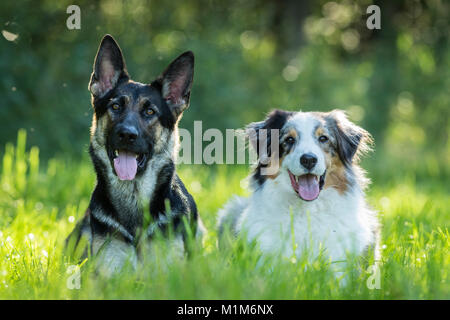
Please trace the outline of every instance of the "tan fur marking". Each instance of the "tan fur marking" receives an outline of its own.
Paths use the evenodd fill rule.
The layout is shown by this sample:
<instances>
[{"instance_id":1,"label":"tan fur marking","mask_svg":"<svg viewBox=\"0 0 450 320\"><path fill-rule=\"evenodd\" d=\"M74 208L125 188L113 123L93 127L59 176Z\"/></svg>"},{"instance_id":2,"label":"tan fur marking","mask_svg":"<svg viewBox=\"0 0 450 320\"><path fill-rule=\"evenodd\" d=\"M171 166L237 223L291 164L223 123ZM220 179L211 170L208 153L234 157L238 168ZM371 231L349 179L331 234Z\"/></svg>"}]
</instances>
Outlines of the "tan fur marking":
<instances>
[{"instance_id":1,"label":"tan fur marking","mask_svg":"<svg viewBox=\"0 0 450 320\"><path fill-rule=\"evenodd\" d=\"M319 126L316 130L315 135L317 137L321 136L325 134L325 131L323 127Z\"/></svg>"},{"instance_id":2,"label":"tan fur marking","mask_svg":"<svg viewBox=\"0 0 450 320\"><path fill-rule=\"evenodd\" d=\"M284 158L284 156L280 158L277 153L276 155L271 156L269 162L268 166L276 166L277 168L277 172L273 174L265 176L269 179L276 179L280 173L280 169Z\"/></svg>"},{"instance_id":3,"label":"tan fur marking","mask_svg":"<svg viewBox=\"0 0 450 320\"><path fill-rule=\"evenodd\" d=\"M108 125L109 117L109 116L105 114L105 115L100 118L101 119L96 119L96 117L94 114L94 118L93 123L91 128L91 132L92 136L91 135L91 140L96 140L96 143L100 146L104 146L106 140L104 134L105 136L105 131Z\"/></svg>"},{"instance_id":4,"label":"tan fur marking","mask_svg":"<svg viewBox=\"0 0 450 320\"><path fill-rule=\"evenodd\" d=\"M321 144L320 146L324 152L326 161L327 172L325 182L324 189L332 187L336 189L342 195L348 188L348 181L346 175L346 171L344 165L340 159L338 155L332 148L329 144ZM329 134L323 125L319 125L314 133L315 137L319 137L323 135L329 136Z\"/></svg>"},{"instance_id":5,"label":"tan fur marking","mask_svg":"<svg viewBox=\"0 0 450 320\"><path fill-rule=\"evenodd\" d=\"M297 138L298 136L297 131L293 128L292 128L286 133L286 137L290 137Z\"/></svg>"},{"instance_id":6,"label":"tan fur marking","mask_svg":"<svg viewBox=\"0 0 450 320\"><path fill-rule=\"evenodd\" d=\"M90 130L90 132L91 140L94 135L96 130L97 124L96 116L95 113L92 119L92 124Z\"/></svg>"},{"instance_id":7,"label":"tan fur marking","mask_svg":"<svg viewBox=\"0 0 450 320\"><path fill-rule=\"evenodd\" d=\"M348 181L346 175L346 171L344 165L339 158L338 154L332 154L329 150L325 150L326 159L327 165L327 172L325 182L324 189L332 187L336 189L342 195L348 188Z\"/></svg>"}]
</instances>

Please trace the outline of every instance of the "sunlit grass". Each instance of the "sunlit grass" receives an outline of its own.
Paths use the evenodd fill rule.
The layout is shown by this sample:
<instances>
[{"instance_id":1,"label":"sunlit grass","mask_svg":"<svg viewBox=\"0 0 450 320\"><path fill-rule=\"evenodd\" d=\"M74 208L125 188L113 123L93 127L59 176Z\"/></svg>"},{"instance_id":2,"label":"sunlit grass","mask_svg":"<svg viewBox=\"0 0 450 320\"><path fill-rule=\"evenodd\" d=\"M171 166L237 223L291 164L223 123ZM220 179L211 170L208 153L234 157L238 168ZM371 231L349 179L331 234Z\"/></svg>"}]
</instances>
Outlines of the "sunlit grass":
<instances>
[{"instance_id":1,"label":"sunlit grass","mask_svg":"<svg viewBox=\"0 0 450 320\"><path fill-rule=\"evenodd\" d=\"M211 167L196 165L179 167L179 174L195 198L202 218L209 231L203 247L197 247L191 258L167 263L168 249L163 242L158 245L160 249L144 259L149 262L135 272L125 272L109 281L93 276L89 261L82 266L81 289L70 290L67 285L67 263L62 254L63 241L87 207L96 179L88 158L80 162L56 158L44 164L39 163L38 148L25 149L26 133L21 132L15 145L10 144L6 146L1 169L0 222L0 299L113 299L117 298L158 299L432 299L450 299L448 274L450 269L448 225L450 221L449 182L435 176L417 181L413 172L391 175L389 180L378 178L377 172L371 172L374 182L369 192L369 201L379 212L383 226L382 247L383 263L380 269L381 289L370 290L366 284L369 274L364 271L358 274L349 270L347 285L340 285L324 263L276 259L271 263L260 263L259 254L253 247L237 241L222 250L217 249L215 227L217 210L234 194L246 195L247 191L240 186L248 171L247 167L227 166Z\"/></svg>"}]
</instances>

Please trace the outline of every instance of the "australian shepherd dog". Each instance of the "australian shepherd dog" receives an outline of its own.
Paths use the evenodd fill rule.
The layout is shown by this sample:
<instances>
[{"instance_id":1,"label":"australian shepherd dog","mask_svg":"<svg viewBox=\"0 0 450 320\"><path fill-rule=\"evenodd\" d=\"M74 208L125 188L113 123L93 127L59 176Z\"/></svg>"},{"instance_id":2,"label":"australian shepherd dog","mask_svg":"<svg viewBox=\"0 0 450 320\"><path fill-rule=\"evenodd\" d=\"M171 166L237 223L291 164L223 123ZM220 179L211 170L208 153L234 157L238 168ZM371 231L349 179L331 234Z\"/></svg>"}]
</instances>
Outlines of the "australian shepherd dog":
<instances>
[{"instance_id":1,"label":"australian shepherd dog","mask_svg":"<svg viewBox=\"0 0 450 320\"><path fill-rule=\"evenodd\" d=\"M358 164L360 156L370 150L372 139L368 132L348 120L344 112L337 109L327 113L317 112L292 112L275 110L263 121L249 124L246 131L258 154L258 162L251 176L251 194L249 198L235 197L219 212L219 234L223 234L226 228L235 236L241 235L250 242L255 242L264 254L279 254L286 258L300 257L307 252L307 256L314 259L323 254L332 262L345 261L349 254L356 256L366 256L368 252L374 252L378 259L378 222L375 212L370 209L366 201L364 191L369 181Z\"/></svg>"}]
</instances>

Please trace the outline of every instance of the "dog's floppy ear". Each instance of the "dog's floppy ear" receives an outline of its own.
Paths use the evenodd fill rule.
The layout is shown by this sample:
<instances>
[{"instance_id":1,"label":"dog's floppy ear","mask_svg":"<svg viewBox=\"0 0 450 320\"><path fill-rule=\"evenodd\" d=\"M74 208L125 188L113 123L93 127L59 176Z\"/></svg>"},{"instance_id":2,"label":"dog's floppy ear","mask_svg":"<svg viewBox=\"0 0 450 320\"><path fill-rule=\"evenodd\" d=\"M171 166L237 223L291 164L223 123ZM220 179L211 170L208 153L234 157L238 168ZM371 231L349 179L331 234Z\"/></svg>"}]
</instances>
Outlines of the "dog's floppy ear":
<instances>
[{"instance_id":1,"label":"dog's floppy ear","mask_svg":"<svg viewBox=\"0 0 450 320\"><path fill-rule=\"evenodd\" d=\"M152 85L156 82L160 87L162 96L174 114L178 116L189 106L190 93L193 81L194 69L194 55L192 51L187 51L175 59L155 81Z\"/></svg>"},{"instance_id":2,"label":"dog's floppy ear","mask_svg":"<svg viewBox=\"0 0 450 320\"><path fill-rule=\"evenodd\" d=\"M130 79L126 69L125 61L119 46L112 36L107 34L102 40L96 56L89 85L89 89L93 96L97 98L100 98L104 96L119 83L122 79Z\"/></svg>"},{"instance_id":3,"label":"dog's floppy ear","mask_svg":"<svg viewBox=\"0 0 450 320\"><path fill-rule=\"evenodd\" d=\"M326 117L328 125L335 138L338 155L345 166L350 166L354 161L358 161L360 156L361 155L371 150L371 146L373 142L371 135L365 130L351 122L347 117L344 111L340 110L332 110Z\"/></svg>"},{"instance_id":4,"label":"dog's floppy ear","mask_svg":"<svg viewBox=\"0 0 450 320\"><path fill-rule=\"evenodd\" d=\"M259 158L265 154L261 153L260 146L267 146L266 154L269 158L271 155L271 136L272 138L271 129L279 130L283 127L287 120L293 113L281 110L274 110L268 115L264 121L250 123L250 124L246 126L246 133L252 146L256 151ZM261 144L261 139L265 140Z\"/></svg>"}]
</instances>

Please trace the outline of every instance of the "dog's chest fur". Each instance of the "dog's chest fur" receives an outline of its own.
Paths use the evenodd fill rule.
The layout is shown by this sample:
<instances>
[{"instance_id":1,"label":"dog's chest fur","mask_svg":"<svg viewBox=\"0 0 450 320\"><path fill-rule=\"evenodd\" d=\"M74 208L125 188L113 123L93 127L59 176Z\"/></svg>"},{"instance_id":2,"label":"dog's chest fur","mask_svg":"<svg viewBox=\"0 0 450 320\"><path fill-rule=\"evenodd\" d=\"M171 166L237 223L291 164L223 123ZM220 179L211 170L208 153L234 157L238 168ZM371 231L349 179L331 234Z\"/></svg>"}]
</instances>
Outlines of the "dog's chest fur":
<instances>
[{"instance_id":1,"label":"dog's chest fur","mask_svg":"<svg viewBox=\"0 0 450 320\"><path fill-rule=\"evenodd\" d=\"M341 261L346 259L346 252L359 255L374 241L372 215L371 211L366 208L362 192L355 187L347 193L341 194L333 188L323 190L318 199L312 202L300 201L287 184L279 180L287 179L282 174L274 180L269 179L262 188L255 191L248 201L248 205L237 222L237 230L246 232L248 240L257 240L262 251L269 253L279 253L286 258L297 257L307 253L309 258L316 258L322 252L333 261ZM291 240L294 233L295 241Z\"/></svg>"},{"instance_id":2,"label":"dog's chest fur","mask_svg":"<svg viewBox=\"0 0 450 320\"><path fill-rule=\"evenodd\" d=\"M162 169L166 165L172 161L174 146L174 137L166 133L159 138L167 141L167 150L154 155L149 161L145 170L142 175L131 181L121 181L114 173L109 161L106 150L102 147L105 139L103 135L99 133L102 130L98 130L94 136L91 143L95 154L102 163L104 167L105 181L107 183L108 197L118 214L117 218L122 224L130 226L141 225L143 217L143 212L148 209L154 192L158 185L158 174ZM99 125L104 125L100 121Z\"/></svg>"}]
</instances>

